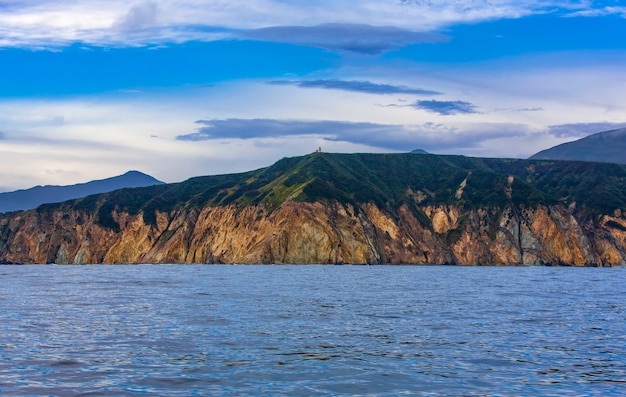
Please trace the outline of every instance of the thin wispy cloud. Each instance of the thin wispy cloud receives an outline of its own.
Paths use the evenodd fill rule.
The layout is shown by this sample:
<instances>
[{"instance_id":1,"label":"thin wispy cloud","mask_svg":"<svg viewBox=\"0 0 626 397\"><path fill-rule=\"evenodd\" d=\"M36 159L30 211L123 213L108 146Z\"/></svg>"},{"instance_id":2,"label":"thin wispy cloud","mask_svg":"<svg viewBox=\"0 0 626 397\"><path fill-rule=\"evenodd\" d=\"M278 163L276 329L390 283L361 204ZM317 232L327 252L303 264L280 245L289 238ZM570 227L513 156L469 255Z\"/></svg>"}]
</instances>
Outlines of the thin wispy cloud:
<instances>
[{"instance_id":1,"label":"thin wispy cloud","mask_svg":"<svg viewBox=\"0 0 626 397\"><path fill-rule=\"evenodd\" d=\"M439 34L416 32L391 26L374 26L363 24L330 23L314 26L278 26L243 32L240 37L258 40L298 44L365 55L375 55L411 44L422 43L434 43L448 41L449 37Z\"/></svg>"},{"instance_id":2,"label":"thin wispy cloud","mask_svg":"<svg viewBox=\"0 0 626 397\"><path fill-rule=\"evenodd\" d=\"M606 8L617 8L615 7L605 7L597 1L565 0L561 1L553 0L497 0L483 1L467 0L445 1L423 0L400 0L401 4L408 8L419 9L428 13L433 12L438 12L442 14L441 19L454 20L455 23L461 22L484 21L505 18L518 18L531 15L555 13L561 15L566 15L579 12L583 13Z\"/></svg>"},{"instance_id":3,"label":"thin wispy cloud","mask_svg":"<svg viewBox=\"0 0 626 397\"><path fill-rule=\"evenodd\" d=\"M318 121L263 119L218 119L214 120L200 120L195 123L202 125L196 132L177 136L177 140L194 142L218 140L257 140L308 136L334 142L346 142L358 145L363 145L382 150L409 151L418 148L435 151L444 151L462 147L474 147L485 141L498 138L505 134L509 137L521 136L528 132L528 127L519 124L487 123L479 125L474 128L462 128L431 122L413 125L403 125L325 120Z\"/></svg>"},{"instance_id":4,"label":"thin wispy cloud","mask_svg":"<svg viewBox=\"0 0 626 397\"><path fill-rule=\"evenodd\" d=\"M331 79L327 80L319 79L314 80L280 80L268 81L267 83L273 85L290 85L302 88L313 88L338 90L374 94L408 94L429 96L442 94L440 92L426 89L403 86L384 84L361 80L345 80Z\"/></svg>"},{"instance_id":5,"label":"thin wispy cloud","mask_svg":"<svg viewBox=\"0 0 626 397\"><path fill-rule=\"evenodd\" d=\"M525 107L523 108L518 108L514 109L515 111L522 112L535 112L544 111L545 109L541 107Z\"/></svg>"},{"instance_id":6,"label":"thin wispy cloud","mask_svg":"<svg viewBox=\"0 0 626 397\"><path fill-rule=\"evenodd\" d=\"M570 13L565 16L572 17L591 17L608 16L613 15L622 17L626 19L626 7L622 6L607 6L599 8L590 8Z\"/></svg>"},{"instance_id":7,"label":"thin wispy cloud","mask_svg":"<svg viewBox=\"0 0 626 397\"><path fill-rule=\"evenodd\" d=\"M525 112L538 112L545 111L545 109L541 107L522 107L518 108L497 108L492 110L498 112L504 111Z\"/></svg>"},{"instance_id":8,"label":"thin wispy cloud","mask_svg":"<svg viewBox=\"0 0 626 397\"><path fill-rule=\"evenodd\" d=\"M588 135L622 128L626 128L626 123L598 122L593 123L576 123L557 125L553 125L549 127L549 134L559 138L580 138Z\"/></svg>"},{"instance_id":9,"label":"thin wispy cloud","mask_svg":"<svg viewBox=\"0 0 626 397\"><path fill-rule=\"evenodd\" d=\"M310 121L263 119L218 119L214 120L199 120L195 123L203 126L194 133L176 136L178 140L197 141L217 139L239 139L272 138L292 136L302 136L306 135L327 137L348 134L353 134L360 130L364 133L377 134L386 132L391 128L400 128L402 127L368 123L333 121Z\"/></svg>"},{"instance_id":10,"label":"thin wispy cloud","mask_svg":"<svg viewBox=\"0 0 626 397\"><path fill-rule=\"evenodd\" d=\"M468 114L479 113L479 112L474 104L464 101L448 101L426 100L416 102L410 107L446 116L458 114Z\"/></svg>"}]
</instances>

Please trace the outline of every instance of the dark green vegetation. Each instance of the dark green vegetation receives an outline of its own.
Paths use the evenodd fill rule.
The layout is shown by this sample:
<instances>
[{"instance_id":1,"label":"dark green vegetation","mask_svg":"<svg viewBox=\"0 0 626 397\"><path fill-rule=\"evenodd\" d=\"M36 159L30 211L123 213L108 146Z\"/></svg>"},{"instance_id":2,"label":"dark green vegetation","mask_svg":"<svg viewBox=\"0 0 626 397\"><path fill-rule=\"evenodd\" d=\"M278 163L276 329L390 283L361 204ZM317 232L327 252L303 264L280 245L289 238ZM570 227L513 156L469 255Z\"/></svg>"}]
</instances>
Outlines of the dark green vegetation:
<instances>
[{"instance_id":1,"label":"dark green vegetation","mask_svg":"<svg viewBox=\"0 0 626 397\"><path fill-rule=\"evenodd\" d=\"M626 166L602 163L531 160L493 159L415 154L341 154L316 153L302 157L285 158L266 168L239 174L197 177L181 183L121 190L71 201L61 204L40 206L37 211L45 212L61 208L65 210L81 209L96 213L100 224L115 229L119 227L110 214L114 209L136 214L142 211L146 222L155 223L155 212L207 206L235 205L241 208L253 204L265 204L268 213L276 209L287 200L311 202L316 201L350 203L358 210L358 204L370 202L392 211L403 203L416 210L418 206L437 204L453 204L471 208L503 208L510 204L527 207L560 203L567 205L575 203L577 212L585 216L613 213L616 209L626 210Z\"/></svg>"},{"instance_id":2,"label":"dark green vegetation","mask_svg":"<svg viewBox=\"0 0 626 397\"><path fill-rule=\"evenodd\" d=\"M531 159L575 160L584 161L607 162L622 164L626 164L626 128L598 133L573 142L568 142L540 152L532 156Z\"/></svg>"}]
</instances>

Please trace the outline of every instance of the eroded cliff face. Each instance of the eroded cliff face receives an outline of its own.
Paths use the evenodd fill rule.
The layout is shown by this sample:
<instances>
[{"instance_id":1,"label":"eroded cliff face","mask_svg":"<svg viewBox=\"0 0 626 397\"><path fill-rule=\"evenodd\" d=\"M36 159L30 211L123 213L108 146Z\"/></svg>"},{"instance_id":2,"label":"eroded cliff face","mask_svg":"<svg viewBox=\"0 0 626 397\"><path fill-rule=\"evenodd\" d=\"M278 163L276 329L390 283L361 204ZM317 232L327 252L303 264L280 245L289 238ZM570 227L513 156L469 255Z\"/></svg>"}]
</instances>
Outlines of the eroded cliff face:
<instances>
[{"instance_id":1,"label":"eroded cliff face","mask_svg":"<svg viewBox=\"0 0 626 397\"><path fill-rule=\"evenodd\" d=\"M582 266L614 266L626 264L626 219L620 211L593 221L580 221L564 206L539 207L531 209L509 207L468 210L451 205L431 206L411 209L405 205L393 210L380 208L370 203L357 208L337 203L333 204L287 202L271 213L263 205L240 208L228 206L157 213L155 224L146 224L141 213L133 216L123 212L114 213L114 219L119 225L119 232L100 226L90 213L80 211L41 213L33 211L0 217L0 261L7 263L305 263L511 265L544 264Z\"/></svg>"}]
</instances>

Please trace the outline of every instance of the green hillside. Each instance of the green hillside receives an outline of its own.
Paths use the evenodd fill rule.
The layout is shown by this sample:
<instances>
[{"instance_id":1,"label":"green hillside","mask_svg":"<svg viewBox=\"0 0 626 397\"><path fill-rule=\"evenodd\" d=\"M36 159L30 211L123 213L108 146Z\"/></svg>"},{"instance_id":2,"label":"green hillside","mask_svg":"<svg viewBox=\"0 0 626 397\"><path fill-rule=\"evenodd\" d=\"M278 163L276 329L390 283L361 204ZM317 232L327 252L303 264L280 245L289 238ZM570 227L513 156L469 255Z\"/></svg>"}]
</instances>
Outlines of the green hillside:
<instances>
[{"instance_id":1,"label":"green hillside","mask_svg":"<svg viewBox=\"0 0 626 397\"><path fill-rule=\"evenodd\" d=\"M111 217L112 209L122 210L134 214L143 211L145 222L155 223L155 210L168 211L179 208L227 205L246 206L252 204L265 204L269 213L289 199L296 201L336 201L354 204L372 202L383 208L393 209L403 203L424 205L446 203L473 207L504 206L508 203L527 206L560 203L568 205L575 201L577 210L589 215L610 213L617 209L626 210L626 166L614 164L558 161L494 159L416 154L346 154L314 153L303 157L285 158L266 168L238 174L198 177L179 183L132 189L124 189L57 204L40 206L37 211L44 212L62 207L66 210L73 208L96 212L100 224L116 229L118 225Z\"/></svg>"}]
</instances>

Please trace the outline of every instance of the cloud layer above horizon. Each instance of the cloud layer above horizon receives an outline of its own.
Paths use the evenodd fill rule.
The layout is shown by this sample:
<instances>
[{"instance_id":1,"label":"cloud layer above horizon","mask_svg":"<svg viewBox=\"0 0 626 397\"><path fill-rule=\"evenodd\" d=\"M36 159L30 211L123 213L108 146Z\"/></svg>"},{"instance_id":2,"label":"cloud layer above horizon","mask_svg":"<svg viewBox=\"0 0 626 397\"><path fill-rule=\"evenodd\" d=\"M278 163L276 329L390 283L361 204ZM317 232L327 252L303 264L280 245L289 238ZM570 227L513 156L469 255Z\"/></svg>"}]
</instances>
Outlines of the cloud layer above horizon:
<instances>
[{"instance_id":1,"label":"cloud layer above horizon","mask_svg":"<svg viewBox=\"0 0 626 397\"><path fill-rule=\"evenodd\" d=\"M269 164L280 157L305 154L322 145L329 151L408 151L420 148L433 152L495 157L526 157L551 146L626 124L626 70L626 8L618 1L494 0L486 3L469 0L426 1L420 0L321 0L313 3L276 0L151 0L130 2L118 0L24 0L19 2L0 0L0 145L5 164L0 166L0 191L37 185L84 182L137 168L169 182L197 175L240 171Z\"/></svg>"},{"instance_id":2,"label":"cloud layer above horizon","mask_svg":"<svg viewBox=\"0 0 626 397\"><path fill-rule=\"evenodd\" d=\"M292 2L281 0L233 0L227 1L187 0L148 0L129 3L122 0L23 0L19 2L0 0L0 45L7 47L39 47L62 46L79 42L84 44L117 46L170 43L240 37L302 44L369 52L376 52L390 43L401 45L422 42L435 42L446 37L434 32L454 25L523 17L548 13L563 17L626 17L626 6L620 6L618 1L538 0L493 0L485 3L472 0L444 0L435 2L419 0L382 1L378 0L321 0L314 2Z\"/></svg>"}]
</instances>

